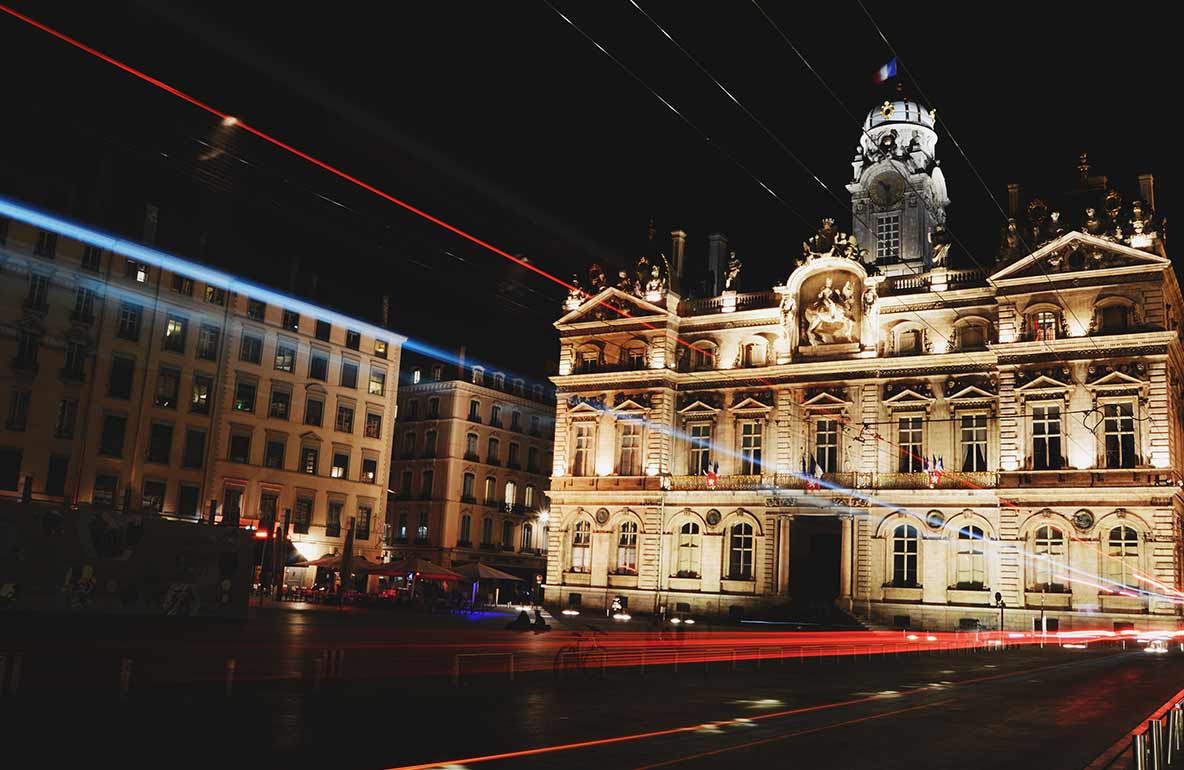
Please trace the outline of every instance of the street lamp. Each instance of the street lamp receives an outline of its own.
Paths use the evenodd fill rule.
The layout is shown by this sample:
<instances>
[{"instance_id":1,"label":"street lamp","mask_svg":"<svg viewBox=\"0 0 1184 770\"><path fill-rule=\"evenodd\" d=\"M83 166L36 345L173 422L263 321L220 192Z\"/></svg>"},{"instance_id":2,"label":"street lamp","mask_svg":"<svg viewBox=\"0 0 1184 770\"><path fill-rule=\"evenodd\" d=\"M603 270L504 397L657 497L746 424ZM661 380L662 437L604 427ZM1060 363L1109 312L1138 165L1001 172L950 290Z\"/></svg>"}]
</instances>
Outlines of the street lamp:
<instances>
[{"instance_id":1,"label":"street lamp","mask_svg":"<svg viewBox=\"0 0 1184 770\"><path fill-rule=\"evenodd\" d=\"M1004 628L1004 613L1005 603L1000 592L997 591L994 596L997 607L998 606L1000 613L1000 623L999 627L1001 644L1002 643Z\"/></svg>"}]
</instances>

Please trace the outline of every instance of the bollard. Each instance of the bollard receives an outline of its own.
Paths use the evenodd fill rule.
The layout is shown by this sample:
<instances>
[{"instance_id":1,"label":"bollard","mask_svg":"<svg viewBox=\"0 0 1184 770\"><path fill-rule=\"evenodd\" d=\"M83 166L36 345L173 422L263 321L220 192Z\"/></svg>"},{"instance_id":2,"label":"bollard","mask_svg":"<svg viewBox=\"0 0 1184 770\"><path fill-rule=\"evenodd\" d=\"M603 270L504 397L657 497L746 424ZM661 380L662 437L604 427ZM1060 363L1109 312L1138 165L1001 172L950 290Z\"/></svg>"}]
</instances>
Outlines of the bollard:
<instances>
[{"instance_id":1,"label":"bollard","mask_svg":"<svg viewBox=\"0 0 1184 770\"><path fill-rule=\"evenodd\" d=\"M126 699L130 686L132 673L133 661L127 658L121 659L119 685L119 689L120 699Z\"/></svg>"},{"instance_id":2,"label":"bollard","mask_svg":"<svg viewBox=\"0 0 1184 770\"><path fill-rule=\"evenodd\" d=\"M226 666L225 687L225 697L232 697L233 691L233 687L236 669L236 660L232 658L227 660Z\"/></svg>"},{"instance_id":3,"label":"bollard","mask_svg":"<svg viewBox=\"0 0 1184 770\"><path fill-rule=\"evenodd\" d=\"M1146 733L1140 732L1132 736L1132 754L1134 762L1133 766L1133 770L1148 770L1146 744Z\"/></svg>"}]
</instances>

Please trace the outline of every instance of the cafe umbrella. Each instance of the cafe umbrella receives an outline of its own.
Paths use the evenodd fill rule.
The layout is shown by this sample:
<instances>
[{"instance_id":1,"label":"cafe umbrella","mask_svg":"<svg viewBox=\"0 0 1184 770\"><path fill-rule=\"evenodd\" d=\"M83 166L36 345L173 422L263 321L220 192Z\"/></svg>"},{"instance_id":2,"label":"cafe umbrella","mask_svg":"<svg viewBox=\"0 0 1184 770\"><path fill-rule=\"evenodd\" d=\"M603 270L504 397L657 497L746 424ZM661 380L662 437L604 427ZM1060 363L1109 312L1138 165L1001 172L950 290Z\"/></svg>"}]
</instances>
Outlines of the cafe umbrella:
<instances>
[{"instance_id":1,"label":"cafe umbrella","mask_svg":"<svg viewBox=\"0 0 1184 770\"><path fill-rule=\"evenodd\" d=\"M522 582L521 578L480 562L475 562L457 568L457 572L473 581L472 600L475 604L478 585L481 580L502 581L513 581Z\"/></svg>"}]
</instances>

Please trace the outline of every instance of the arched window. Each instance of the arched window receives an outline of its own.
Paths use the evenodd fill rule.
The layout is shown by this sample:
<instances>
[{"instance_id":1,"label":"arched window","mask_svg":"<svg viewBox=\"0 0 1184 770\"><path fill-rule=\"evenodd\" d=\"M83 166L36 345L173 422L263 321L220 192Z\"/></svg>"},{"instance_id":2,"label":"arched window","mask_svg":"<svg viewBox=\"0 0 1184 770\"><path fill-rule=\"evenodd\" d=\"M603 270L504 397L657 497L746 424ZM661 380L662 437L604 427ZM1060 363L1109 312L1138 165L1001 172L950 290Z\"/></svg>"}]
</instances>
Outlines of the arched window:
<instances>
[{"instance_id":1,"label":"arched window","mask_svg":"<svg viewBox=\"0 0 1184 770\"><path fill-rule=\"evenodd\" d=\"M1138 534L1132 527L1118 526L1111 529L1108 534L1104 574L1108 581L1122 586L1133 587L1138 586L1133 574L1138 568L1139 547Z\"/></svg>"},{"instance_id":2,"label":"arched window","mask_svg":"<svg viewBox=\"0 0 1184 770\"><path fill-rule=\"evenodd\" d=\"M487 505L496 503L496 495L495 491L496 479L491 476L485 478L484 497L484 501Z\"/></svg>"},{"instance_id":3,"label":"arched window","mask_svg":"<svg viewBox=\"0 0 1184 770\"><path fill-rule=\"evenodd\" d=\"M744 366L749 367L758 367L765 366L767 357L766 355L767 343L763 341L750 341L744 345L743 360Z\"/></svg>"},{"instance_id":4,"label":"arched window","mask_svg":"<svg viewBox=\"0 0 1184 770\"><path fill-rule=\"evenodd\" d=\"M958 328L958 340L960 350L964 351L981 350L986 347L987 339L987 327L980 323L970 322Z\"/></svg>"},{"instance_id":5,"label":"arched window","mask_svg":"<svg viewBox=\"0 0 1184 770\"><path fill-rule=\"evenodd\" d=\"M471 542L471 516L467 514L461 516L458 542L468 544Z\"/></svg>"},{"instance_id":6,"label":"arched window","mask_svg":"<svg viewBox=\"0 0 1184 770\"><path fill-rule=\"evenodd\" d=\"M638 527L637 523L633 521L624 521L618 526L616 571L617 574L637 574L637 549Z\"/></svg>"},{"instance_id":7,"label":"arched window","mask_svg":"<svg viewBox=\"0 0 1184 770\"><path fill-rule=\"evenodd\" d=\"M734 580L753 580L754 551L754 538L752 525L747 523L739 523L732 526L729 532L729 565L728 578Z\"/></svg>"},{"instance_id":8,"label":"arched window","mask_svg":"<svg viewBox=\"0 0 1184 770\"><path fill-rule=\"evenodd\" d=\"M600 364L600 349L593 345L587 345L580 348L577 354L577 359L575 363L577 373L589 373L598 371Z\"/></svg>"},{"instance_id":9,"label":"arched window","mask_svg":"<svg viewBox=\"0 0 1184 770\"><path fill-rule=\"evenodd\" d=\"M533 526L529 523L525 523L522 528L521 539L521 550L524 552L530 551L533 547Z\"/></svg>"},{"instance_id":10,"label":"arched window","mask_svg":"<svg viewBox=\"0 0 1184 770\"><path fill-rule=\"evenodd\" d=\"M687 522L680 527L678 535L677 550L677 566L676 577L694 578L699 576L700 566L700 529L698 524L694 522Z\"/></svg>"},{"instance_id":11,"label":"arched window","mask_svg":"<svg viewBox=\"0 0 1184 770\"><path fill-rule=\"evenodd\" d=\"M900 355L910 355L919 354L924 352L924 334L923 330L911 328L899 332L897 339L897 353Z\"/></svg>"},{"instance_id":12,"label":"arched window","mask_svg":"<svg viewBox=\"0 0 1184 770\"><path fill-rule=\"evenodd\" d=\"M1101 334L1116 334L1128 332L1131 324L1131 307L1120 301L1112 301L1097 308L1096 326Z\"/></svg>"},{"instance_id":13,"label":"arched window","mask_svg":"<svg viewBox=\"0 0 1184 770\"><path fill-rule=\"evenodd\" d=\"M1034 534L1030 590L1060 592L1066 589L1062 582L1064 574L1065 536L1061 530L1052 526L1040 526Z\"/></svg>"},{"instance_id":14,"label":"arched window","mask_svg":"<svg viewBox=\"0 0 1184 770\"><path fill-rule=\"evenodd\" d=\"M517 503L517 486L515 481L507 481L505 485L505 494L504 503L508 511Z\"/></svg>"},{"instance_id":15,"label":"arched window","mask_svg":"<svg viewBox=\"0 0 1184 770\"><path fill-rule=\"evenodd\" d=\"M584 573L590 572L591 523L587 520L580 520L574 525L571 549L570 571Z\"/></svg>"},{"instance_id":16,"label":"arched window","mask_svg":"<svg viewBox=\"0 0 1184 770\"><path fill-rule=\"evenodd\" d=\"M500 464L500 441L496 438L491 437L488 441L487 452L487 461L489 464L498 465Z\"/></svg>"},{"instance_id":17,"label":"arched window","mask_svg":"<svg viewBox=\"0 0 1184 770\"><path fill-rule=\"evenodd\" d=\"M1052 309L1043 309L1030 314L1030 338L1037 341L1054 340L1058 337L1059 327L1059 313Z\"/></svg>"},{"instance_id":18,"label":"arched window","mask_svg":"<svg viewBox=\"0 0 1184 770\"><path fill-rule=\"evenodd\" d=\"M632 341L623 348L621 354L621 363L624 368L635 370L646 368L646 343L641 341Z\"/></svg>"},{"instance_id":19,"label":"arched window","mask_svg":"<svg viewBox=\"0 0 1184 770\"><path fill-rule=\"evenodd\" d=\"M478 461L478 435L475 433L468 433L466 436L465 460Z\"/></svg>"},{"instance_id":20,"label":"arched window","mask_svg":"<svg viewBox=\"0 0 1184 770\"><path fill-rule=\"evenodd\" d=\"M482 385L484 384L484 367L474 366L471 370L471 379L472 383Z\"/></svg>"},{"instance_id":21,"label":"arched window","mask_svg":"<svg viewBox=\"0 0 1184 770\"><path fill-rule=\"evenodd\" d=\"M482 545L492 545L492 531L493 523L492 518L487 517L483 520L482 537Z\"/></svg>"},{"instance_id":22,"label":"arched window","mask_svg":"<svg viewBox=\"0 0 1184 770\"><path fill-rule=\"evenodd\" d=\"M502 540L501 544L504 549L513 549L514 523L508 520L503 522Z\"/></svg>"},{"instance_id":23,"label":"arched window","mask_svg":"<svg viewBox=\"0 0 1184 770\"><path fill-rule=\"evenodd\" d=\"M901 524L894 529L892 541L892 585L896 587L916 587L918 570L918 534L915 527Z\"/></svg>"},{"instance_id":24,"label":"arched window","mask_svg":"<svg viewBox=\"0 0 1184 770\"><path fill-rule=\"evenodd\" d=\"M526 510L533 510L535 503L535 487L529 484L525 486L524 493L523 505Z\"/></svg>"},{"instance_id":25,"label":"arched window","mask_svg":"<svg viewBox=\"0 0 1184 770\"><path fill-rule=\"evenodd\" d=\"M957 541L956 572L956 586L960 589L980 590L985 587L986 569L985 571L984 534L981 528L974 526L965 526L959 530Z\"/></svg>"},{"instance_id":26,"label":"arched window","mask_svg":"<svg viewBox=\"0 0 1184 770\"><path fill-rule=\"evenodd\" d=\"M692 344L690 353L691 357L690 362L692 370L709 370L715 368L716 354L716 347L713 343L706 341L700 341Z\"/></svg>"}]
</instances>

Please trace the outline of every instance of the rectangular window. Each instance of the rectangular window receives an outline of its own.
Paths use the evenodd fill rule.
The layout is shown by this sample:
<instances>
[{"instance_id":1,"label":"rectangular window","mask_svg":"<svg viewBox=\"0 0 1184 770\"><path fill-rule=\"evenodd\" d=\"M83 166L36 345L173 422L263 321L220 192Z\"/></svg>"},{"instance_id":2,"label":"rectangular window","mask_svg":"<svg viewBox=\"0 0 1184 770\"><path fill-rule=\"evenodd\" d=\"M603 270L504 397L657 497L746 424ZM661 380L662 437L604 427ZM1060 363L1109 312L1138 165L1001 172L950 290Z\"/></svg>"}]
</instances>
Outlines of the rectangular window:
<instances>
[{"instance_id":1,"label":"rectangular window","mask_svg":"<svg viewBox=\"0 0 1184 770\"><path fill-rule=\"evenodd\" d=\"M324 405L321 399L310 398L306 400L306 408L304 421L305 425L322 426Z\"/></svg>"},{"instance_id":2,"label":"rectangular window","mask_svg":"<svg viewBox=\"0 0 1184 770\"><path fill-rule=\"evenodd\" d=\"M1058 405L1049 406L1033 406L1032 411L1033 440L1032 449L1032 468L1038 470L1050 470L1062 468L1061 443L1061 411Z\"/></svg>"},{"instance_id":3,"label":"rectangular window","mask_svg":"<svg viewBox=\"0 0 1184 770\"><path fill-rule=\"evenodd\" d=\"M354 413L353 407L339 404L335 422L335 430L347 433L352 433L353 429Z\"/></svg>"},{"instance_id":4,"label":"rectangular window","mask_svg":"<svg viewBox=\"0 0 1184 770\"><path fill-rule=\"evenodd\" d=\"M711 457L712 425L708 423L697 423L689 426L690 430L690 460L689 469L692 474L701 475L711 471Z\"/></svg>"},{"instance_id":5,"label":"rectangular window","mask_svg":"<svg viewBox=\"0 0 1184 770\"><path fill-rule=\"evenodd\" d=\"M530 433L535 436L539 435L540 422L540 418L536 415L530 417Z\"/></svg>"},{"instance_id":6,"label":"rectangular window","mask_svg":"<svg viewBox=\"0 0 1184 770\"><path fill-rule=\"evenodd\" d=\"M1112 403L1104 405L1105 427L1105 462L1107 468L1134 468L1138 464L1136 456L1133 407L1131 403Z\"/></svg>"},{"instance_id":7,"label":"rectangular window","mask_svg":"<svg viewBox=\"0 0 1184 770\"><path fill-rule=\"evenodd\" d=\"M436 450L437 432L433 430L429 430L424 433L424 452L423 456L430 458L436 456Z\"/></svg>"},{"instance_id":8,"label":"rectangular window","mask_svg":"<svg viewBox=\"0 0 1184 770\"><path fill-rule=\"evenodd\" d=\"M259 514L259 520L258 529L267 532L273 528L277 519L278 507L278 496L276 493L264 492L260 495Z\"/></svg>"},{"instance_id":9,"label":"rectangular window","mask_svg":"<svg viewBox=\"0 0 1184 770\"><path fill-rule=\"evenodd\" d=\"M319 451L316 447L304 446L301 450L300 466L299 468L300 472L311 475L316 475L318 468Z\"/></svg>"},{"instance_id":10,"label":"rectangular window","mask_svg":"<svg viewBox=\"0 0 1184 770\"><path fill-rule=\"evenodd\" d=\"M24 431L27 426L31 391L22 389L17 389L12 391L10 398L8 416L6 425L8 429L16 431Z\"/></svg>"},{"instance_id":11,"label":"rectangular window","mask_svg":"<svg viewBox=\"0 0 1184 770\"><path fill-rule=\"evenodd\" d=\"M57 237L57 233L39 229L34 250L35 255L51 259L55 258L56 254Z\"/></svg>"},{"instance_id":12,"label":"rectangular window","mask_svg":"<svg viewBox=\"0 0 1184 770\"><path fill-rule=\"evenodd\" d=\"M370 506L362 505L358 505L355 526L355 539L361 541L369 540L372 520L372 510Z\"/></svg>"},{"instance_id":13,"label":"rectangular window","mask_svg":"<svg viewBox=\"0 0 1184 770\"><path fill-rule=\"evenodd\" d=\"M293 531L298 534L307 534L311 523L313 510L313 499L310 497L302 496L296 498L293 513Z\"/></svg>"},{"instance_id":14,"label":"rectangular window","mask_svg":"<svg viewBox=\"0 0 1184 770\"><path fill-rule=\"evenodd\" d=\"M345 343L346 347L353 350L360 350L360 343L361 337L360 332L352 330L347 330L346 334Z\"/></svg>"},{"instance_id":15,"label":"rectangular window","mask_svg":"<svg viewBox=\"0 0 1184 770\"><path fill-rule=\"evenodd\" d=\"M470 421L480 422L479 409L480 411L480 402L476 400L471 400L468 417Z\"/></svg>"},{"instance_id":16,"label":"rectangular window","mask_svg":"<svg viewBox=\"0 0 1184 770\"><path fill-rule=\"evenodd\" d=\"M1033 319L1033 336L1036 341L1048 341L1057 339L1058 316L1056 312L1052 311L1042 311L1036 313Z\"/></svg>"},{"instance_id":17,"label":"rectangular window","mask_svg":"<svg viewBox=\"0 0 1184 770\"><path fill-rule=\"evenodd\" d=\"M496 504L496 479L493 477L486 477L485 481L484 500L485 504L490 505Z\"/></svg>"},{"instance_id":18,"label":"rectangular window","mask_svg":"<svg viewBox=\"0 0 1184 770\"><path fill-rule=\"evenodd\" d=\"M901 240L900 213L888 213L878 215L876 221L876 261L881 262L899 259Z\"/></svg>"},{"instance_id":19,"label":"rectangular window","mask_svg":"<svg viewBox=\"0 0 1184 770\"><path fill-rule=\"evenodd\" d=\"M266 305L263 301L249 298L247 302L247 318L258 321L265 321Z\"/></svg>"},{"instance_id":20,"label":"rectangular window","mask_svg":"<svg viewBox=\"0 0 1184 770\"><path fill-rule=\"evenodd\" d=\"M510 429L517 432L521 432L522 428L521 421L521 412L516 410L512 412L511 417Z\"/></svg>"},{"instance_id":21,"label":"rectangular window","mask_svg":"<svg viewBox=\"0 0 1184 770\"><path fill-rule=\"evenodd\" d=\"M413 471L407 470L402 472L401 479L399 496L406 498L410 498L411 494L413 479Z\"/></svg>"},{"instance_id":22,"label":"rectangular window","mask_svg":"<svg viewBox=\"0 0 1184 770\"><path fill-rule=\"evenodd\" d=\"M364 457L362 463L361 481L368 483L375 483L377 480L377 459L370 457Z\"/></svg>"},{"instance_id":23,"label":"rectangular window","mask_svg":"<svg viewBox=\"0 0 1184 770\"><path fill-rule=\"evenodd\" d=\"M104 415L103 424L100 439L99 453L104 455L116 457L121 457L122 453L126 426L126 417L118 415Z\"/></svg>"},{"instance_id":24,"label":"rectangular window","mask_svg":"<svg viewBox=\"0 0 1184 770\"><path fill-rule=\"evenodd\" d=\"M135 363L134 359L118 356L112 358L108 395L114 398L129 399L131 395Z\"/></svg>"},{"instance_id":25,"label":"rectangular window","mask_svg":"<svg viewBox=\"0 0 1184 770\"><path fill-rule=\"evenodd\" d=\"M209 414L210 406L210 400L212 388L212 379L208 376L200 374L195 374L194 376L190 404L190 412L197 414Z\"/></svg>"},{"instance_id":26,"label":"rectangular window","mask_svg":"<svg viewBox=\"0 0 1184 770\"><path fill-rule=\"evenodd\" d=\"M427 419L435 419L439 417L439 410L440 400L436 397L428 399ZM413 407L412 411L413 415L415 410Z\"/></svg>"},{"instance_id":27,"label":"rectangular window","mask_svg":"<svg viewBox=\"0 0 1184 770\"><path fill-rule=\"evenodd\" d=\"M244 463L249 463L250 457L250 435L242 433L231 434L229 446L228 459L233 462Z\"/></svg>"},{"instance_id":28,"label":"rectangular window","mask_svg":"<svg viewBox=\"0 0 1184 770\"><path fill-rule=\"evenodd\" d=\"M514 442L510 442L508 449L507 466L511 468L516 469L520 467L520 445Z\"/></svg>"},{"instance_id":29,"label":"rectangular window","mask_svg":"<svg viewBox=\"0 0 1184 770\"><path fill-rule=\"evenodd\" d=\"M45 487L46 494L51 496L58 497L64 496L68 470L69 456L50 455Z\"/></svg>"},{"instance_id":30,"label":"rectangular window","mask_svg":"<svg viewBox=\"0 0 1184 770\"><path fill-rule=\"evenodd\" d=\"M815 422L815 448L814 457L817 467L824 473L835 473L839 471L838 462L838 449L839 425L837 420L822 419ZM815 469L807 469L811 472Z\"/></svg>"},{"instance_id":31,"label":"rectangular window","mask_svg":"<svg viewBox=\"0 0 1184 770\"><path fill-rule=\"evenodd\" d=\"M987 415L963 415L960 419L960 437L962 464L961 470L965 472L981 472L987 470Z\"/></svg>"},{"instance_id":32,"label":"rectangular window","mask_svg":"<svg viewBox=\"0 0 1184 770\"><path fill-rule=\"evenodd\" d=\"M315 327L315 337L319 340L329 342L331 337L331 323L321 320L317 320Z\"/></svg>"},{"instance_id":33,"label":"rectangular window","mask_svg":"<svg viewBox=\"0 0 1184 770\"><path fill-rule=\"evenodd\" d=\"M240 381L236 384L234 404L235 411L254 413L255 409L255 403L257 390L255 382Z\"/></svg>"},{"instance_id":34,"label":"rectangular window","mask_svg":"<svg viewBox=\"0 0 1184 770\"><path fill-rule=\"evenodd\" d=\"M591 476L593 425L581 422L573 426L574 437L573 442L573 452L570 473L574 476Z\"/></svg>"},{"instance_id":35,"label":"rectangular window","mask_svg":"<svg viewBox=\"0 0 1184 770\"><path fill-rule=\"evenodd\" d=\"M343 506L342 502L334 500L330 500L327 505L326 522L326 526L325 535L329 537L339 537L341 534L341 517Z\"/></svg>"},{"instance_id":36,"label":"rectangular window","mask_svg":"<svg viewBox=\"0 0 1184 770\"><path fill-rule=\"evenodd\" d=\"M358 363L343 358L341 368L340 383L342 387L356 389L357 385L358 371Z\"/></svg>"},{"instance_id":37,"label":"rectangular window","mask_svg":"<svg viewBox=\"0 0 1184 770\"><path fill-rule=\"evenodd\" d=\"M199 468L204 465L205 447L205 432L188 428L186 431L182 462L183 467L190 468Z\"/></svg>"},{"instance_id":38,"label":"rectangular window","mask_svg":"<svg viewBox=\"0 0 1184 770\"><path fill-rule=\"evenodd\" d=\"M923 417L898 417L898 442L899 459L898 470L902 473L918 473L924 470L924 455L922 441Z\"/></svg>"},{"instance_id":39,"label":"rectangular window","mask_svg":"<svg viewBox=\"0 0 1184 770\"><path fill-rule=\"evenodd\" d=\"M317 350L312 350L310 354L309 372L308 375L310 378L322 381L327 381L328 363L328 354Z\"/></svg>"},{"instance_id":40,"label":"rectangular window","mask_svg":"<svg viewBox=\"0 0 1184 770\"><path fill-rule=\"evenodd\" d=\"M419 513L418 524L416 534L416 543L427 543L429 528L429 514L426 510Z\"/></svg>"},{"instance_id":41,"label":"rectangular window","mask_svg":"<svg viewBox=\"0 0 1184 770\"><path fill-rule=\"evenodd\" d=\"M365 432L365 436L369 438L380 438L382 429L382 415L372 412L368 412L366 416Z\"/></svg>"},{"instance_id":42,"label":"rectangular window","mask_svg":"<svg viewBox=\"0 0 1184 770\"><path fill-rule=\"evenodd\" d=\"M539 451L537 447L532 446L528 447L527 456L527 472L538 473L539 471Z\"/></svg>"},{"instance_id":43,"label":"rectangular window","mask_svg":"<svg viewBox=\"0 0 1184 770\"><path fill-rule=\"evenodd\" d=\"M199 509L200 503L199 499L200 491L199 487L189 484L181 483L179 490L177 509L177 514L182 517L192 519L198 518L200 514Z\"/></svg>"},{"instance_id":44,"label":"rectangular window","mask_svg":"<svg viewBox=\"0 0 1184 770\"><path fill-rule=\"evenodd\" d=\"M348 478L349 457L348 453L338 452L334 452L332 458L333 458L330 475L333 478Z\"/></svg>"},{"instance_id":45,"label":"rectangular window","mask_svg":"<svg viewBox=\"0 0 1184 770\"><path fill-rule=\"evenodd\" d=\"M85 345L80 342L66 342L65 363L62 373L62 378L80 381L85 379L85 368L86 350Z\"/></svg>"},{"instance_id":46,"label":"rectangular window","mask_svg":"<svg viewBox=\"0 0 1184 770\"><path fill-rule=\"evenodd\" d=\"M470 502L475 502L475 475L471 473L466 473L463 475L462 492L462 500Z\"/></svg>"},{"instance_id":47,"label":"rectangular window","mask_svg":"<svg viewBox=\"0 0 1184 770\"><path fill-rule=\"evenodd\" d=\"M149 267L147 264L129 259L126 261L125 276L134 281L142 284L148 282Z\"/></svg>"},{"instance_id":48,"label":"rectangular window","mask_svg":"<svg viewBox=\"0 0 1184 770\"><path fill-rule=\"evenodd\" d=\"M641 476L641 459L642 449L641 445L642 431L641 423L631 420L623 420L619 426L619 455L618 474L624 476Z\"/></svg>"},{"instance_id":49,"label":"rectangular window","mask_svg":"<svg viewBox=\"0 0 1184 770\"><path fill-rule=\"evenodd\" d=\"M92 501L97 505L113 506L115 501L118 485L118 477L108 474L96 474L92 497Z\"/></svg>"},{"instance_id":50,"label":"rectangular window","mask_svg":"<svg viewBox=\"0 0 1184 770\"><path fill-rule=\"evenodd\" d=\"M59 401L55 423L54 435L59 438L73 438L77 419L78 401L70 399L64 399Z\"/></svg>"},{"instance_id":51,"label":"rectangular window","mask_svg":"<svg viewBox=\"0 0 1184 770\"><path fill-rule=\"evenodd\" d=\"M100 271L103 250L96 246L91 246L87 245L84 250L81 264L82 268L94 272Z\"/></svg>"},{"instance_id":52,"label":"rectangular window","mask_svg":"<svg viewBox=\"0 0 1184 770\"><path fill-rule=\"evenodd\" d=\"M241 487L233 486L225 488L222 509L221 523L226 526L238 526L241 516L242 498L245 490Z\"/></svg>"},{"instance_id":53,"label":"rectangular window","mask_svg":"<svg viewBox=\"0 0 1184 770\"><path fill-rule=\"evenodd\" d=\"M13 368L36 373L39 369L38 358L40 339L38 335L30 334L22 330L18 332L18 339L17 354L13 360Z\"/></svg>"},{"instance_id":54,"label":"rectangular window","mask_svg":"<svg viewBox=\"0 0 1184 770\"><path fill-rule=\"evenodd\" d=\"M501 414L501 408L497 405L492 405L491 410L490 425L498 428L502 427L500 416Z\"/></svg>"},{"instance_id":55,"label":"rectangular window","mask_svg":"<svg viewBox=\"0 0 1184 770\"><path fill-rule=\"evenodd\" d=\"M95 305L97 296L95 290L86 286L81 285L76 288L75 307L70 319L76 322L89 324L93 322L95 317Z\"/></svg>"},{"instance_id":56,"label":"rectangular window","mask_svg":"<svg viewBox=\"0 0 1184 770\"><path fill-rule=\"evenodd\" d=\"M162 367L158 375L154 403L156 407L175 409L178 401L180 377L180 371L172 368Z\"/></svg>"},{"instance_id":57,"label":"rectangular window","mask_svg":"<svg viewBox=\"0 0 1184 770\"><path fill-rule=\"evenodd\" d=\"M291 394L287 388L273 385L270 398L269 411L269 416L275 418L287 420L290 416Z\"/></svg>"},{"instance_id":58,"label":"rectangular window","mask_svg":"<svg viewBox=\"0 0 1184 770\"><path fill-rule=\"evenodd\" d=\"M170 460L173 429L172 425L157 423L153 423L150 428L147 456L149 462L164 464L168 464Z\"/></svg>"},{"instance_id":59,"label":"rectangular window","mask_svg":"<svg viewBox=\"0 0 1184 770\"><path fill-rule=\"evenodd\" d=\"M376 339L374 345L374 355L379 358L387 358L388 343L385 341Z\"/></svg>"},{"instance_id":60,"label":"rectangular window","mask_svg":"<svg viewBox=\"0 0 1184 770\"><path fill-rule=\"evenodd\" d=\"M282 316L282 326L287 330L299 332L300 318L299 313L284 309Z\"/></svg>"},{"instance_id":61,"label":"rectangular window","mask_svg":"<svg viewBox=\"0 0 1184 770\"><path fill-rule=\"evenodd\" d=\"M148 479L144 481L142 496L142 506L147 509L154 510L158 512L163 511L167 490L167 482L160 480Z\"/></svg>"},{"instance_id":62,"label":"rectangular window","mask_svg":"<svg viewBox=\"0 0 1184 770\"><path fill-rule=\"evenodd\" d=\"M421 484L421 497L428 499L432 497L434 490L434 471L430 470L425 470L422 475Z\"/></svg>"},{"instance_id":63,"label":"rectangular window","mask_svg":"<svg viewBox=\"0 0 1184 770\"><path fill-rule=\"evenodd\" d=\"M751 420L740 422L740 475L756 475L761 474L763 437L763 425L760 421Z\"/></svg>"},{"instance_id":64,"label":"rectangular window","mask_svg":"<svg viewBox=\"0 0 1184 770\"><path fill-rule=\"evenodd\" d=\"M255 364L261 363L261 357L263 342L262 338L248 333L244 331L241 339L240 350L240 360Z\"/></svg>"},{"instance_id":65,"label":"rectangular window","mask_svg":"<svg viewBox=\"0 0 1184 770\"><path fill-rule=\"evenodd\" d=\"M220 330L216 327L206 324L202 324L199 333L196 353L198 358L205 360L216 361L218 358L218 351L220 336Z\"/></svg>"},{"instance_id":66,"label":"rectangular window","mask_svg":"<svg viewBox=\"0 0 1184 770\"><path fill-rule=\"evenodd\" d=\"M226 301L226 290L224 289L206 284L204 297L207 303L224 306Z\"/></svg>"},{"instance_id":67,"label":"rectangular window","mask_svg":"<svg viewBox=\"0 0 1184 770\"><path fill-rule=\"evenodd\" d=\"M132 303L122 302L119 310L116 334L121 338L138 342L142 320L143 307Z\"/></svg>"},{"instance_id":68,"label":"rectangular window","mask_svg":"<svg viewBox=\"0 0 1184 770\"><path fill-rule=\"evenodd\" d=\"M265 448L264 465L269 468L282 469L284 466L285 452L285 442L282 438L272 437L266 441Z\"/></svg>"},{"instance_id":69,"label":"rectangular window","mask_svg":"<svg viewBox=\"0 0 1184 770\"><path fill-rule=\"evenodd\" d=\"M187 330L187 319L169 313L166 319L165 331L162 346L164 350L184 355Z\"/></svg>"},{"instance_id":70,"label":"rectangular window","mask_svg":"<svg viewBox=\"0 0 1184 770\"><path fill-rule=\"evenodd\" d=\"M193 293L193 280L185 275L175 272L172 276L172 281L171 288L173 292L187 296L192 297Z\"/></svg>"},{"instance_id":71,"label":"rectangular window","mask_svg":"<svg viewBox=\"0 0 1184 770\"><path fill-rule=\"evenodd\" d=\"M370 371L369 384L368 390L369 394L381 396L385 394L386 371L378 368L372 367Z\"/></svg>"},{"instance_id":72,"label":"rectangular window","mask_svg":"<svg viewBox=\"0 0 1184 770\"><path fill-rule=\"evenodd\" d=\"M277 342L274 364L274 368L279 371L289 372L290 373L294 372L296 360L297 352L296 344L280 338Z\"/></svg>"}]
</instances>

